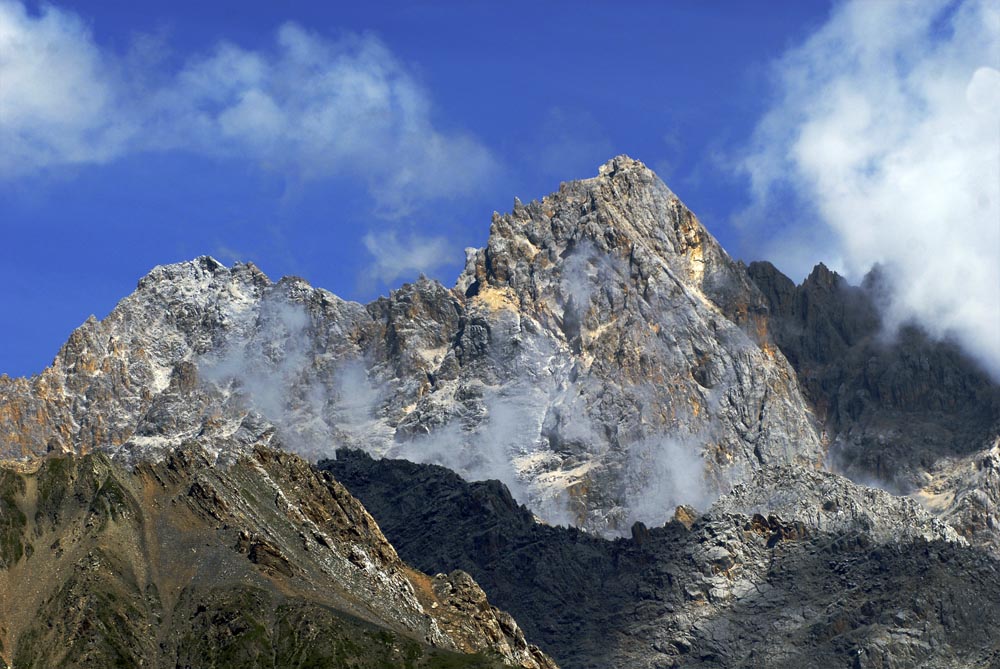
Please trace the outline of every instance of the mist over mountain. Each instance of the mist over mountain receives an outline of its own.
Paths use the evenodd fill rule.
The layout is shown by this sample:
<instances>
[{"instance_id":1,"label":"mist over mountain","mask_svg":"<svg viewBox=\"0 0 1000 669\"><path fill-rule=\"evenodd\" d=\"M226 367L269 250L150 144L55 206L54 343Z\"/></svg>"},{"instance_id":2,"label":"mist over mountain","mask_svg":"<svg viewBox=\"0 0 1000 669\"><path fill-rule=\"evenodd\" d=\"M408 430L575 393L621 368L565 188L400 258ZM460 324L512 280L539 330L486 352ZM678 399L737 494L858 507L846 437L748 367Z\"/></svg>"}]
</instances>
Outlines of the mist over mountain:
<instances>
[{"instance_id":1,"label":"mist over mountain","mask_svg":"<svg viewBox=\"0 0 1000 669\"><path fill-rule=\"evenodd\" d=\"M887 285L877 269L856 287L821 264L798 286L769 263L736 263L674 193L644 163L621 155L603 164L593 178L563 183L555 193L494 216L486 246L467 250L464 269L451 288L424 277L368 304L350 303L295 276L273 281L252 264L225 265L210 257L153 268L104 320L90 319L72 334L49 368L33 378L0 377L3 536L0 545L0 656L8 666L95 666L114 661L162 666L368 666L663 667L992 666L1000 657L996 601L1000 588L1000 387L962 347L914 324L896 332L883 307Z\"/></svg>"}]
</instances>

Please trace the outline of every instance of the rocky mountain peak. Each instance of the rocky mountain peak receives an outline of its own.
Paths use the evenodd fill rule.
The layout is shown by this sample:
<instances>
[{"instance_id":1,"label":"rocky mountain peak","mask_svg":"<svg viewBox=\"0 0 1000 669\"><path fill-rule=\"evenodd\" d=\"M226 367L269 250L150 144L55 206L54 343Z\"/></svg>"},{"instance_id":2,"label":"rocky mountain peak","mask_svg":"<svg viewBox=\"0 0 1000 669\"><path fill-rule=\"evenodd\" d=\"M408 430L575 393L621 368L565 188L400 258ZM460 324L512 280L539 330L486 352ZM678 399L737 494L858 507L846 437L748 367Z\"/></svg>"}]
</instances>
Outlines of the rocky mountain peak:
<instances>
[{"instance_id":1,"label":"rocky mountain peak","mask_svg":"<svg viewBox=\"0 0 1000 669\"><path fill-rule=\"evenodd\" d=\"M594 178L563 183L557 192L527 204L516 201L511 213L494 215L486 247L467 251L466 266L455 287L465 298L465 333L478 333L475 341L460 342L459 368L492 386L518 387L517 377L533 379L533 393L551 381L553 388L540 402L549 406L534 419L525 414L521 424L537 423L543 447L573 461L592 461L595 451L611 468L580 467L564 484L568 490L602 490L636 486L651 465L679 443L692 472L700 471L702 459L716 481L707 487L725 486L729 477L772 459L819 458L820 445L783 356L769 343L765 297L675 194L645 164L622 155L606 163ZM757 385L757 418L739 419L741 438L728 440L724 405L742 404L740 384ZM764 428L772 411L794 426L798 446L778 446L784 439ZM544 460L530 445L521 461L525 468ZM737 372L737 368L753 359L756 371ZM612 479L593 484L598 475Z\"/></svg>"},{"instance_id":2,"label":"rocky mountain peak","mask_svg":"<svg viewBox=\"0 0 1000 669\"><path fill-rule=\"evenodd\" d=\"M612 158L597 168L600 176L614 176L629 169L648 173L652 175L652 171L647 168L642 162L632 158L626 154L621 154Z\"/></svg>"},{"instance_id":3,"label":"rocky mountain peak","mask_svg":"<svg viewBox=\"0 0 1000 669\"><path fill-rule=\"evenodd\" d=\"M511 213L494 215L487 247L469 254L466 268L456 285L461 290L472 295L482 287L511 287L521 296L534 296L533 274L574 269L573 259L600 252L629 265L642 282L664 270L676 281L701 290L718 307L735 311L759 307L762 303L751 284L695 216L657 176L642 163L627 156L619 156L601 166L597 177L562 183L557 192L526 205L517 200ZM737 306L731 303L736 295L751 298L752 305Z\"/></svg>"},{"instance_id":4,"label":"rocky mountain peak","mask_svg":"<svg viewBox=\"0 0 1000 669\"><path fill-rule=\"evenodd\" d=\"M366 306L343 300L294 276L273 282L251 263L226 267L210 257L153 269L104 321L88 321L71 338L52 367L35 380L0 383L0 395L8 401L0 426L9 457L32 457L46 452L107 450L130 460L150 458L207 433L218 457L259 445L283 445L311 458L329 455L335 445L357 446L373 454L443 464L471 479L500 479L540 517L605 533L624 533L635 520L659 524L682 502L702 506L745 474L773 462L819 463L824 452L788 362L770 343L764 296L681 201L643 164L622 155L605 164L594 178L563 183L557 192L494 217L487 246L472 252L454 290L423 277Z\"/></svg>"},{"instance_id":5,"label":"rocky mountain peak","mask_svg":"<svg viewBox=\"0 0 1000 669\"><path fill-rule=\"evenodd\" d=\"M736 264L670 189L639 161L619 155L588 179L563 183L555 193L494 216L487 245L467 251L467 264L453 289L423 276L366 305L346 301L295 276L273 281L251 263L227 267L210 256L154 268L105 320L89 319L73 333L49 368L34 378L0 381L0 561L0 610L15 613L0 621L0 667L29 665L212 664L216 653L236 653L234 664L324 664L356 657L372 665L491 666L496 662L534 669L555 667L527 638L536 639L569 667L723 666L917 666L985 666L996 657L1000 484L1000 389L954 346L907 326L891 340L882 329L877 301L888 280L876 270L857 288L821 263L798 287L769 263ZM825 466L914 497L900 497L823 470Z\"/></svg>"},{"instance_id":6,"label":"rocky mountain peak","mask_svg":"<svg viewBox=\"0 0 1000 669\"><path fill-rule=\"evenodd\" d=\"M820 262L815 266L806 280L810 284L832 287L843 283L844 279L837 273L829 269L824 263Z\"/></svg>"}]
</instances>

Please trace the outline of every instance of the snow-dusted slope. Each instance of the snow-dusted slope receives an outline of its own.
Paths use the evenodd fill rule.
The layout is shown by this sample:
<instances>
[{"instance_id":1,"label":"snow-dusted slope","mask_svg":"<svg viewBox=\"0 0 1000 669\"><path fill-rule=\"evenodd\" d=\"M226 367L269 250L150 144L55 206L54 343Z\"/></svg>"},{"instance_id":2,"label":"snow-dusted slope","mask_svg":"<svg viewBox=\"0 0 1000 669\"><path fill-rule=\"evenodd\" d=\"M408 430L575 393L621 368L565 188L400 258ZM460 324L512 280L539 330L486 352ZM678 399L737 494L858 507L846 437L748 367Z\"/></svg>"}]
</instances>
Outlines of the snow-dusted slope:
<instances>
[{"instance_id":1,"label":"snow-dusted slope","mask_svg":"<svg viewBox=\"0 0 1000 669\"><path fill-rule=\"evenodd\" d=\"M210 258L153 269L104 321L89 320L74 333L49 369L33 379L0 379L0 450L6 458L27 459L49 452L106 450L127 460L150 459L193 438L227 458L254 444L278 444L315 459L341 446L358 446L372 453L446 464L469 478L500 478L542 518L609 532L621 531L634 521L663 522L679 503L704 504L733 481L775 462L820 463L824 451L789 365L768 339L764 298L685 206L643 164L622 156L604 165L596 178L563 184L557 193L494 219L487 248L468 251L467 268L452 290L424 278L368 305L346 302L295 277L273 283L252 265L224 266Z\"/></svg>"}]
</instances>

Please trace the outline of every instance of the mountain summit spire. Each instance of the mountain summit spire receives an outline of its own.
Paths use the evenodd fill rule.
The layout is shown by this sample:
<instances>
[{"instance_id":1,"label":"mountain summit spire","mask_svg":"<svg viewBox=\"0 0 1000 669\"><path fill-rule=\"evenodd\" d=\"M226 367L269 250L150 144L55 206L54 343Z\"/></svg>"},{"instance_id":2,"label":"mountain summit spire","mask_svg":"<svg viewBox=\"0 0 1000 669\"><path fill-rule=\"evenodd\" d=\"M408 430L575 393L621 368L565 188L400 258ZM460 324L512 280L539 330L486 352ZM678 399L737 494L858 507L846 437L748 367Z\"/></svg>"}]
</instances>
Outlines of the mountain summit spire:
<instances>
[{"instance_id":1,"label":"mountain summit spire","mask_svg":"<svg viewBox=\"0 0 1000 669\"><path fill-rule=\"evenodd\" d=\"M540 517L609 534L623 533L635 520L660 525L678 504L704 505L745 473L774 462L820 463L823 450L787 361L769 343L763 296L681 201L643 163L621 155L602 166L596 177L563 183L557 192L494 217L487 246L468 253L466 266L452 291L429 279L408 284L367 306L342 300L297 278L273 282L249 264L228 268L208 258L154 269L105 321L87 323L75 333L51 368L35 379L0 382L7 409L0 417L0 439L12 457L31 457L49 451L106 450L131 461L157 457L193 437L209 442L210 452L224 460L254 445L281 445L313 458L329 455L331 444L352 445L372 453L445 464L470 479L499 478Z\"/></svg>"}]
</instances>

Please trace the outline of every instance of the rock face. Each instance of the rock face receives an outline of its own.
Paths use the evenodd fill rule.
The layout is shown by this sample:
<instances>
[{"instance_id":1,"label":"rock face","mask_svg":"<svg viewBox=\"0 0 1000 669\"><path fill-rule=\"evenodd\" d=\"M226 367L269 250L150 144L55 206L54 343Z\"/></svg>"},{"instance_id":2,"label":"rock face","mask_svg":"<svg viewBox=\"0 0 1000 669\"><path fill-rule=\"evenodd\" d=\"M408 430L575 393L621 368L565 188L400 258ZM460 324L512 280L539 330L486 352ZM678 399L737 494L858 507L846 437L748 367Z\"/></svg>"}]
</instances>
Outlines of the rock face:
<instances>
[{"instance_id":1,"label":"rock face","mask_svg":"<svg viewBox=\"0 0 1000 669\"><path fill-rule=\"evenodd\" d=\"M203 448L190 445L167 454L161 461L126 468L101 454L52 457L26 470L0 469L0 502L4 527L0 544L0 647L12 666L292 667L319 666L431 666L555 668L555 664L527 642L512 617L490 606L474 581L462 574L432 579L405 565L364 508L340 484L293 455L259 446L226 467L214 466ZM438 595L438 583L455 583L462 597ZM474 617L465 610L474 601Z\"/></svg>"},{"instance_id":2,"label":"rock face","mask_svg":"<svg viewBox=\"0 0 1000 669\"><path fill-rule=\"evenodd\" d=\"M522 453L512 453L519 478L535 482L534 494L569 491L573 523L589 528L605 526L623 530L635 519L661 523L676 503L704 503L731 479L775 462L817 463L824 454L789 366L767 337L766 305L741 266L731 260L685 206L642 164L622 156L603 166L597 178L563 184L559 192L494 219L487 247L468 253L467 267L455 286L466 296L465 320L454 351L459 365L454 383L441 378L440 388L416 406L415 423L429 433L452 412L447 397L466 397L471 386L483 397L471 407L479 411L510 407L520 379L529 379L528 402L514 405L518 425L532 426L517 437ZM704 469L709 484L700 490L695 486Z\"/></svg>"},{"instance_id":3,"label":"rock face","mask_svg":"<svg viewBox=\"0 0 1000 669\"><path fill-rule=\"evenodd\" d=\"M768 301L772 337L795 368L803 388L830 436L831 466L860 481L876 482L897 492L909 493L970 540L995 550L1000 549L1000 484L997 454L1000 441L1000 387L953 344L931 340L917 326L908 326L892 336L884 334L877 307L881 287L878 271L871 272L861 287L850 287L845 280L820 264L799 287L768 263L752 263L747 271Z\"/></svg>"},{"instance_id":4,"label":"rock face","mask_svg":"<svg viewBox=\"0 0 1000 669\"><path fill-rule=\"evenodd\" d=\"M495 601L512 612L532 637L565 668L650 667L992 667L1000 657L999 609L1000 569L995 557L956 538L955 531L934 519L911 500L861 486L835 475L783 466L738 487L704 514L655 529L635 524L631 538L610 541L571 529L539 525L499 482L468 483L444 468L394 460L373 460L359 451L340 451L336 460L321 464L365 503L403 556L425 570L460 568L471 573Z\"/></svg>"},{"instance_id":5,"label":"rock face","mask_svg":"<svg viewBox=\"0 0 1000 669\"><path fill-rule=\"evenodd\" d=\"M768 336L767 302L740 264L732 261L686 207L643 164L622 156L603 166L596 178L564 184L557 193L494 218L486 248L468 252L467 267L452 290L425 278L367 306L346 302L295 277L273 283L251 264L227 268L209 258L154 269L104 321L90 320L74 333L50 368L34 379L0 379L0 451L5 458L32 458L46 453L106 451L129 461L153 457L199 434L225 459L273 428L285 445L311 458L330 454L332 443L351 444L372 453L445 464L472 479L499 478L541 517L607 534L624 534L634 520L661 524L678 503L703 506L741 477L778 462L818 466L825 454L791 367Z\"/></svg>"}]
</instances>

